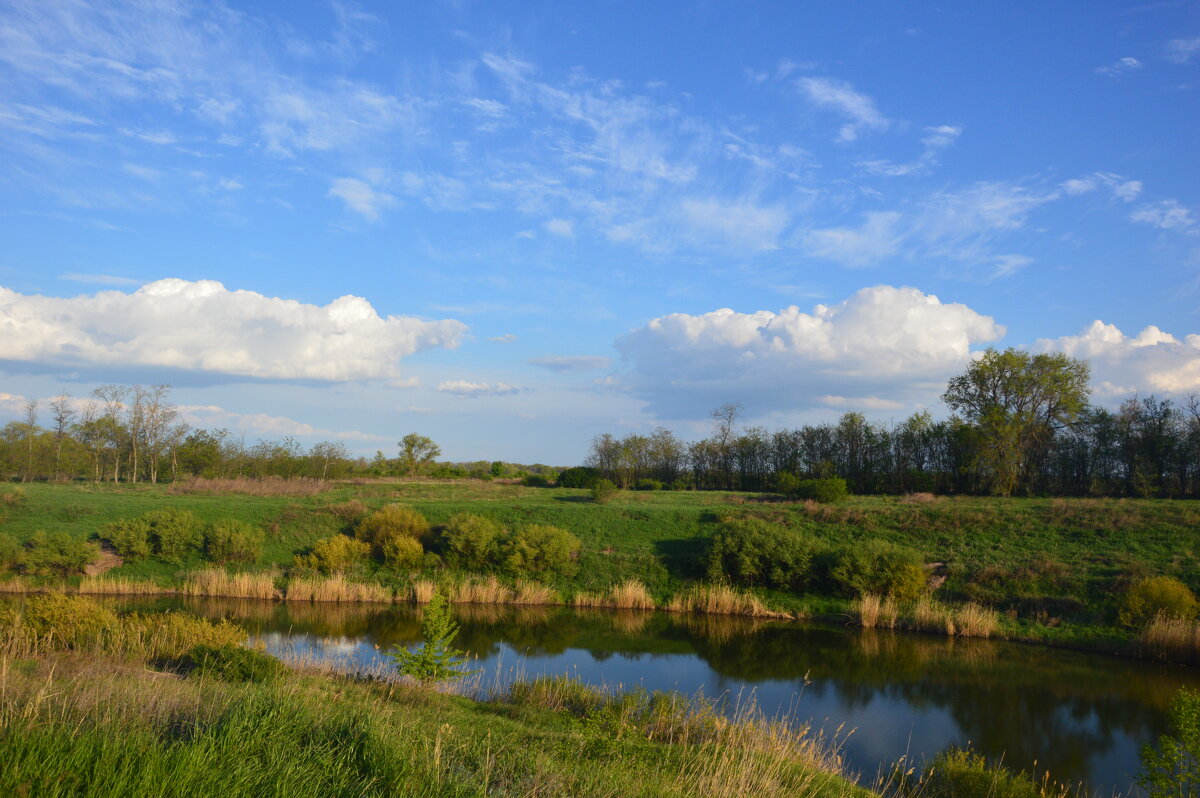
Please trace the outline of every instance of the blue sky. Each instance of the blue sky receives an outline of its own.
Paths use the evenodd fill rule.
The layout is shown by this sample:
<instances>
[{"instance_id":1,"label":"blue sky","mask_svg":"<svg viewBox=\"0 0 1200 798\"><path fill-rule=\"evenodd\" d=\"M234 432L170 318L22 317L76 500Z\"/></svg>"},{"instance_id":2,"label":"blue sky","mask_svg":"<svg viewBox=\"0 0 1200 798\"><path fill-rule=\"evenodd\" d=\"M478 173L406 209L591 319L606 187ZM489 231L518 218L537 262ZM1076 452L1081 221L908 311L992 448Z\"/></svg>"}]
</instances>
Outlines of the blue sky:
<instances>
[{"instance_id":1,"label":"blue sky","mask_svg":"<svg viewBox=\"0 0 1200 798\"><path fill-rule=\"evenodd\" d=\"M1200 181L1194 142L1200 125L1200 3L559 3L89 3L0 1L0 414L15 419L26 399L85 394L98 382L168 382L194 424L307 441L344 434L357 452L394 451L396 439L414 429L441 441L447 457L577 463L593 434L670 427L689 437L705 434L709 409L728 400L743 403L747 421L776 427L860 410L881 421L939 405L943 383L986 345L1065 351L1092 361L1096 402L1114 403L1134 392L1181 396L1200 389Z\"/></svg>"}]
</instances>

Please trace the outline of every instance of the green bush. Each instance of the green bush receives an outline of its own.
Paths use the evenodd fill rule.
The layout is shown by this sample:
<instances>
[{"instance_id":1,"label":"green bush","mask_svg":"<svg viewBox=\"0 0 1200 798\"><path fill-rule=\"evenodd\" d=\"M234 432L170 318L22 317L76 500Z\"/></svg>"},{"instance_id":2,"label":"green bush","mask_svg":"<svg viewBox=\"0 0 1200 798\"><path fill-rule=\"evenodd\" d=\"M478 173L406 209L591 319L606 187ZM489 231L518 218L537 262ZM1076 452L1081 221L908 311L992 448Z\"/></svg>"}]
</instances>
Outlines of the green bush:
<instances>
[{"instance_id":1,"label":"green bush","mask_svg":"<svg viewBox=\"0 0 1200 798\"><path fill-rule=\"evenodd\" d=\"M9 535L0 532L0 569L8 569L17 567L21 561L22 548L16 539Z\"/></svg>"},{"instance_id":2,"label":"green bush","mask_svg":"<svg viewBox=\"0 0 1200 798\"><path fill-rule=\"evenodd\" d=\"M1177 693L1170 708L1169 719L1171 735L1160 736L1157 748L1145 744L1141 751L1142 770L1137 779L1138 785L1147 791L1147 798L1174 798L1200 795L1200 692L1184 688Z\"/></svg>"},{"instance_id":3,"label":"green bush","mask_svg":"<svg viewBox=\"0 0 1200 798\"><path fill-rule=\"evenodd\" d=\"M21 563L22 570L26 573L37 575L64 577L82 573L85 567L96 559L100 549L94 544L62 532L47 533L39 529L26 545L26 550Z\"/></svg>"},{"instance_id":4,"label":"green bush","mask_svg":"<svg viewBox=\"0 0 1200 798\"><path fill-rule=\"evenodd\" d=\"M127 561L132 562L149 558L152 549L150 539L151 528L149 522L142 518L121 520L107 524L102 529L99 538L110 544L115 551Z\"/></svg>"},{"instance_id":5,"label":"green bush","mask_svg":"<svg viewBox=\"0 0 1200 798\"><path fill-rule=\"evenodd\" d=\"M121 617L119 623L121 634L119 643L127 650L137 651L151 658L172 660L178 658L197 646L219 647L241 645L247 638L246 631L227 619L216 621L179 612L162 612L146 614L135 613Z\"/></svg>"},{"instance_id":6,"label":"green bush","mask_svg":"<svg viewBox=\"0 0 1200 798\"><path fill-rule=\"evenodd\" d=\"M53 645L72 648L104 644L118 627L118 618L113 612L86 598L58 593L49 593L29 596L21 612L21 623L25 631L39 638L46 639Z\"/></svg>"},{"instance_id":7,"label":"green bush","mask_svg":"<svg viewBox=\"0 0 1200 798\"><path fill-rule=\"evenodd\" d=\"M189 650L177 663L175 667L191 676L220 679L224 681L261 683L272 682L286 670L282 662L262 652L236 645L197 645Z\"/></svg>"},{"instance_id":8,"label":"green bush","mask_svg":"<svg viewBox=\"0 0 1200 798\"><path fill-rule=\"evenodd\" d=\"M365 558L371 551L370 544L339 534L318 540L308 554L296 558L296 565L302 568L311 568L327 574L349 570Z\"/></svg>"},{"instance_id":9,"label":"green bush","mask_svg":"<svg viewBox=\"0 0 1200 798\"><path fill-rule=\"evenodd\" d=\"M598 504L603 504L608 502L618 491L617 486L610 480L601 478L594 481L591 487L591 495L592 501Z\"/></svg>"},{"instance_id":10,"label":"green bush","mask_svg":"<svg viewBox=\"0 0 1200 798\"><path fill-rule=\"evenodd\" d=\"M527 575L569 578L577 571L577 558L581 545L580 540L562 528L546 525L528 525L516 532L504 544L504 563L509 572L517 576Z\"/></svg>"},{"instance_id":11,"label":"green bush","mask_svg":"<svg viewBox=\"0 0 1200 798\"><path fill-rule=\"evenodd\" d=\"M822 503L834 503L845 499L850 493L846 480L838 477L831 477L827 478L798 480L794 494L797 498L812 500Z\"/></svg>"},{"instance_id":12,"label":"green bush","mask_svg":"<svg viewBox=\"0 0 1200 798\"><path fill-rule=\"evenodd\" d=\"M885 595L900 600L911 600L920 596L926 588L927 580L922 558L917 552L902 546L884 541L872 539L835 547L823 556L827 585L831 591L848 596L860 596L866 594Z\"/></svg>"},{"instance_id":13,"label":"green bush","mask_svg":"<svg viewBox=\"0 0 1200 798\"><path fill-rule=\"evenodd\" d=\"M811 566L817 547L814 540L793 530L758 519L743 519L724 523L712 539L707 556L706 566L709 579L713 581L723 581L752 586L764 586L794 590L801 588L808 580Z\"/></svg>"},{"instance_id":14,"label":"green bush","mask_svg":"<svg viewBox=\"0 0 1200 798\"><path fill-rule=\"evenodd\" d=\"M1198 608L1196 597L1189 588L1177 579L1167 576L1156 576L1137 581L1131 585L1122 598L1117 620L1124 626L1136 628L1146 625L1159 614L1189 620L1195 618Z\"/></svg>"},{"instance_id":15,"label":"green bush","mask_svg":"<svg viewBox=\"0 0 1200 798\"><path fill-rule=\"evenodd\" d=\"M547 488L552 486L551 480L544 475L540 474L529 474L522 478L522 485L529 487Z\"/></svg>"},{"instance_id":16,"label":"green bush","mask_svg":"<svg viewBox=\"0 0 1200 798\"><path fill-rule=\"evenodd\" d=\"M383 563L388 567L397 570L410 570L420 568L424 557L424 549L418 540L406 536L394 535L385 540L382 546Z\"/></svg>"},{"instance_id":17,"label":"green bush","mask_svg":"<svg viewBox=\"0 0 1200 798\"><path fill-rule=\"evenodd\" d=\"M146 512L139 518L149 525L149 538L155 555L166 562L180 563L193 551L200 548L203 542L204 525L192 512L172 508Z\"/></svg>"},{"instance_id":18,"label":"green bush","mask_svg":"<svg viewBox=\"0 0 1200 798\"><path fill-rule=\"evenodd\" d=\"M412 508L402 504L390 504L361 520L356 526L355 534L358 539L368 543L376 556L383 558L383 544L390 538L399 536L412 538L424 544L430 543L431 532L429 523L423 515Z\"/></svg>"},{"instance_id":19,"label":"green bush","mask_svg":"<svg viewBox=\"0 0 1200 798\"><path fill-rule=\"evenodd\" d=\"M261 555L264 535L260 528L247 522L235 519L223 519L213 523L206 535L205 548L209 559L219 564L236 563L250 564L258 560Z\"/></svg>"},{"instance_id":20,"label":"green bush","mask_svg":"<svg viewBox=\"0 0 1200 798\"><path fill-rule=\"evenodd\" d=\"M665 484L657 479L644 478L637 480L634 486L634 490L647 491L665 490Z\"/></svg>"},{"instance_id":21,"label":"green bush","mask_svg":"<svg viewBox=\"0 0 1200 798\"><path fill-rule=\"evenodd\" d=\"M497 562L500 545L506 535L506 531L502 524L488 517L470 513L459 513L451 517L441 532L442 548L447 562L454 567L471 570L483 570L494 567Z\"/></svg>"},{"instance_id":22,"label":"green bush","mask_svg":"<svg viewBox=\"0 0 1200 798\"><path fill-rule=\"evenodd\" d=\"M571 467L560 472L556 483L558 487L567 488L579 488L586 489L591 487L598 477L596 469L588 467Z\"/></svg>"}]
</instances>

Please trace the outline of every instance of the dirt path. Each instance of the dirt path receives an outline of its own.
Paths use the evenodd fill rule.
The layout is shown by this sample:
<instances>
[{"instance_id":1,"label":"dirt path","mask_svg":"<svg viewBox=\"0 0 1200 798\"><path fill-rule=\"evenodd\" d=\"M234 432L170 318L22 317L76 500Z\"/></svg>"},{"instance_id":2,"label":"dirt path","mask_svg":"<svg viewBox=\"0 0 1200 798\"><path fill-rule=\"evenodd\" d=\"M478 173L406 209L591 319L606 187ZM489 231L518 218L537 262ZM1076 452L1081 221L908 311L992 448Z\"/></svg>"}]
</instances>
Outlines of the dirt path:
<instances>
[{"instance_id":1,"label":"dirt path","mask_svg":"<svg viewBox=\"0 0 1200 798\"><path fill-rule=\"evenodd\" d=\"M102 544L101 550L96 559L84 568L84 574L88 576L96 576L104 573L123 564L124 562L123 558L114 550L106 544Z\"/></svg>"}]
</instances>

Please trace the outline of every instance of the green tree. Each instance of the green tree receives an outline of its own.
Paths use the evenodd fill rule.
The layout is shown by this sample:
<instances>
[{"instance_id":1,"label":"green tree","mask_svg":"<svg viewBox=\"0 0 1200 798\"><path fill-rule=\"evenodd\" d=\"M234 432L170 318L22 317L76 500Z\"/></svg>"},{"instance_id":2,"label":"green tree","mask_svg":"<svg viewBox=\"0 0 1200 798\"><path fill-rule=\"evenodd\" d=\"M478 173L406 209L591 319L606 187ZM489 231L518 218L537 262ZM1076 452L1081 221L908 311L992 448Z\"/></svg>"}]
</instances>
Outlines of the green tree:
<instances>
[{"instance_id":1,"label":"green tree","mask_svg":"<svg viewBox=\"0 0 1200 798\"><path fill-rule=\"evenodd\" d=\"M458 631L458 625L452 620L448 601L440 591L435 591L425 609L421 624L424 641L421 647L412 652L399 647L387 653L395 662L399 672L425 683L458 679L473 673L467 667L466 652L453 648L451 643Z\"/></svg>"},{"instance_id":2,"label":"green tree","mask_svg":"<svg viewBox=\"0 0 1200 798\"><path fill-rule=\"evenodd\" d=\"M441 455L441 449L431 438L415 433L410 433L399 442L401 467L411 476L415 476L421 468Z\"/></svg>"},{"instance_id":3,"label":"green tree","mask_svg":"<svg viewBox=\"0 0 1200 798\"><path fill-rule=\"evenodd\" d=\"M1200 691L1184 689L1178 692L1170 708L1169 719L1172 734L1160 737L1157 749L1147 744L1141 751L1142 770L1136 782L1146 790L1149 798L1200 798Z\"/></svg>"},{"instance_id":4,"label":"green tree","mask_svg":"<svg viewBox=\"0 0 1200 798\"><path fill-rule=\"evenodd\" d=\"M972 362L965 373L951 379L942 398L950 408L963 414L978 430L982 438L976 463L985 473L995 494L1011 495L1022 478L1027 476L1036 453L1049 442L1055 431L1071 424L1085 408L1090 391L1088 384L1090 370L1087 363L1060 353L1033 354L1010 348L1002 352L989 348L980 358Z\"/></svg>"}]
</instances>

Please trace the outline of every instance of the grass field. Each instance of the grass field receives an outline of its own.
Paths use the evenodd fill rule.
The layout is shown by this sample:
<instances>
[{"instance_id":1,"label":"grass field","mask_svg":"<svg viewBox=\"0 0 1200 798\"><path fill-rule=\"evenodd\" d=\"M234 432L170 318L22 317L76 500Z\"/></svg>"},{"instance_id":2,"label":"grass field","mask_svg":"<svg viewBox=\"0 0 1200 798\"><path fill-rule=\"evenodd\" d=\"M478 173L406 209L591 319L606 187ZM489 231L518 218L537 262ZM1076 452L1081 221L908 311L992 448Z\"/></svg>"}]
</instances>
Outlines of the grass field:
<instances>
[{"instance_id":1,"label":"grass field","mask_svg":"<svg viewBox=\"0 0 1200 798\"><path fill-rule=\"evenodd\" d=\"M255 570L282 568L316 540L346 529L346 523L328 508L356 498L373 509L398 501L418 509L436 526L463 510L490 516L511 527L532 523L561 526L583 541L578 576L556 586L567 598L580 592L603 593L631 579L641 581L658 603L685 589L703 575L699 565L709 539L724 518L757 517L789 526L831 544L876 538L915 548L944 580L936 595L949 601L976 601L1002 611L1007 632L1030 638L1073 640L1112 625L1114 599L1131 579L1160 574L1176 576L1194 589L1200 586L1200 504L1163 500L1063 499L960 497L856 497L835 505L777 501L759 495L711 492L623 492L607 504L594 504L586 491L467 481L384 481L337 485L317 494L289 496L236 493L175 493L161 486L32 484L19 487L24 499L3 505L0 531L24 541L39 530L89 537L106 523L167 506L190 510L207 522L230 517L255 523L266 531L266 545ZM151 560L123 565L108 575L178 586L185 572L206 566L198 554L180 567ZM820 615L848 611L846 599L757 591L769 606ZM380 570L371 575L384 581L389 575Z\"/></svg>"}]
</instances>

